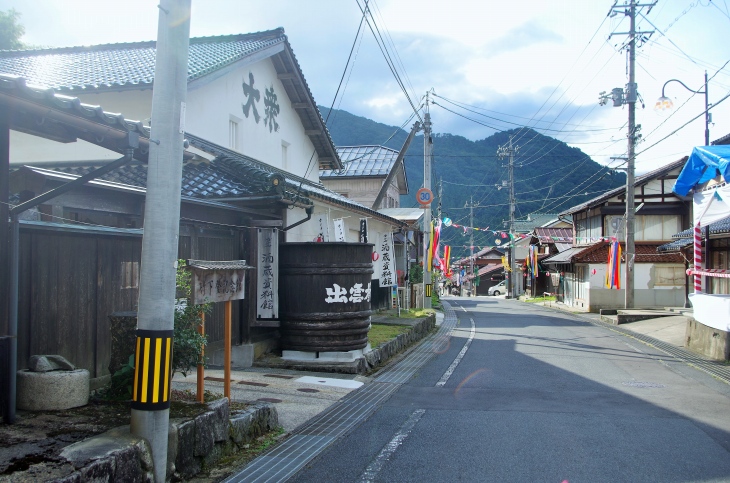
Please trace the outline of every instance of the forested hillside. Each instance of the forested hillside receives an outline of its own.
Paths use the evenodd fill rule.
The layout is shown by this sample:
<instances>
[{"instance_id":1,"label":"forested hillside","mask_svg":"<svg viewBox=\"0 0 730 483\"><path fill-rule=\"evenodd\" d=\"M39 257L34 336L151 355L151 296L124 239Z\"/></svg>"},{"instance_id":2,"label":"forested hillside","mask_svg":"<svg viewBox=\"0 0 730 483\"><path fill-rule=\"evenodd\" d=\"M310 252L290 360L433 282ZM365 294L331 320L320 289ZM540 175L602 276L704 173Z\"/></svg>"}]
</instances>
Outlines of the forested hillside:
<instances>
[{"instance_id":1,"label":"forested hillside","mask_svg":"<svg viewBox=\"0 0 730 483\"><path fill-rule=\"evenodd\" d=\"M449 216L458 225L470 225L468 204L474 203L474 227L502 230L508 218L508 188L499 189L509 178L506 158L502 159L497 156L498 147L509 143L510 135L517 150L514 169L517 219L525 219L529 213L558 213L625 183L625 175L608 170L594 161L579 149L570 147L562 142L529 129L517 129L498 133L475 142L454 134L438 134L433 137L433 191L437 198L433 206L434 216L438 208L439 181L442 187L441 208L443 217ZM342 146L370 144L383 145L399 150L407 136L407 131L379 123L339 110L333 110L327 123L335 145ZM401 206L416 206L415 193L423 184L423 138L422 133L412 143L405 158L410 194L401 197ZM468 243L453 228L444 233L457 246ZM492 244L485 233L476 232L475 245L482 246ZM327 117L328 109L320 106L323 116Z\"/></svg>"}]
</instances>

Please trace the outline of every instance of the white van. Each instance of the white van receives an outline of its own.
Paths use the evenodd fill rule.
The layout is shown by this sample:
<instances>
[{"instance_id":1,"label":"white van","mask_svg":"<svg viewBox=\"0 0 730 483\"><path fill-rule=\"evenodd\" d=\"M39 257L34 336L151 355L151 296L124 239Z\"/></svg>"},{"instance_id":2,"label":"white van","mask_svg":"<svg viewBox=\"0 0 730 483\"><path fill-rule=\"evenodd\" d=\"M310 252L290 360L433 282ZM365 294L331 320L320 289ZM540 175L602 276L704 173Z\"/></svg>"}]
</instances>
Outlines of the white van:
<instances>
[{"instance_id":1,"label":"white van","mask_svg":"<svg viewBox=\"0 0 730 483\"><path fill-rule=\"evenodd\" d=\"M506 280L504 280L497 284L498 285L493 286L488 289L488 295L492 296L496 296L504 294L506 294L507 290L506 289Z\"/></svg>"}]
</instances>

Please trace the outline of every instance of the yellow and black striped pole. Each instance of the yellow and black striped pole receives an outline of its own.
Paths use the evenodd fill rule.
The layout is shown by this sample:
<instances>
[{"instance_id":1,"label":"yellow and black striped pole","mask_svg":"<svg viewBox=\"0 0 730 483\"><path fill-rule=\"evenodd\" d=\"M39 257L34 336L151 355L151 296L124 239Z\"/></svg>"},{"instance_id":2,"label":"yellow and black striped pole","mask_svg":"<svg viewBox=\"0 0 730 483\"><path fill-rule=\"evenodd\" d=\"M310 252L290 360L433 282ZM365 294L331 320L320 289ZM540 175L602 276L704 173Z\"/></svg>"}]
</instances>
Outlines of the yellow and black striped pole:
<instances>
[{"instance_id":1,"label":"yellow and black striped pole","mask_svg":"<svg viewBox=\"0 0 730 483\"><path fill-rule=\"evenodd\" d=\"M132 409L151 411L169 409L170 406L173 330L145 330L137 329L136 334L135 372L132 399Z\"/></svg>"}]
</instances>

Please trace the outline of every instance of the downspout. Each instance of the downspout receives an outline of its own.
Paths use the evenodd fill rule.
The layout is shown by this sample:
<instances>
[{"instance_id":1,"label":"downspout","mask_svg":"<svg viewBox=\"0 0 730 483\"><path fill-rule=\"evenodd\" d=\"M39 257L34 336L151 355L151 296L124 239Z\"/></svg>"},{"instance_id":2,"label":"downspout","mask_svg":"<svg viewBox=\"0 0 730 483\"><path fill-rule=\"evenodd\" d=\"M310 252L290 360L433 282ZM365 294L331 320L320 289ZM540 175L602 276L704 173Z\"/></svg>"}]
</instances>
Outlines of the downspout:
<instances>
[{"instance_id":1,"label":"downspout","mask_svg":"<svg viewBox=\"0 0 730 483\"><path fill-rule=\"evenodd\" d=\"M285 232L310 220L311 220L313 212L314 212L314 205L309 205L311 206L306 207L306 211L307 217L292 224L284 228L282 228L282 231Z\"/></svg>"},{"instance_id":2,"label":"downspout","mask_svg":"<svg viewBox=\"0 0 730 483\"><path fill-rule=\"evenodd\" d=\"M9 394L8 409L8 415L4 418L8 424L14 423L16 418L17 372L17 345L18 323L19 275L19 222L18 215L23 212L89 181L131 161L134 155L135 140L138 146L138 136L130 136L135 133L130 133L129 146L125 150L125 155L117 160L74 180L40 195L30 200L15 206L9 210L11 219L11 236L9 253L10 257L10 281L8 334L10 338L10 360L8 370L8 390Z\"/></svg>"}]
</instances>

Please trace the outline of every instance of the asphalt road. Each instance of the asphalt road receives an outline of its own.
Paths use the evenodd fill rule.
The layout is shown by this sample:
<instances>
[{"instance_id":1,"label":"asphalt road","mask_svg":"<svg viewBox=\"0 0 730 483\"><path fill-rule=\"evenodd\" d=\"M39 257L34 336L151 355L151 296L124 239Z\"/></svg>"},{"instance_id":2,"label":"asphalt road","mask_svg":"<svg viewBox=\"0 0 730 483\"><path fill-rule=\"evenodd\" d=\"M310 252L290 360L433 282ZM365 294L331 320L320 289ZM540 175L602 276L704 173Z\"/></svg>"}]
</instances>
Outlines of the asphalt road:
<instances>
[{"instance_id":1,"label":"asphalt road","mask_svg":"<svg viewBox=\"0 0 730 483\"><path fill-rule=\"evenodd\" d=\"M362 423L333 443L293 477L296 482L362 481L407 482L495 481L504 482L651 482L730 481L730 386L630 338L590 324L570 315L502 298L447 298L458 321L448 340L418 371Z\"/></svg>"}]
</instances>

